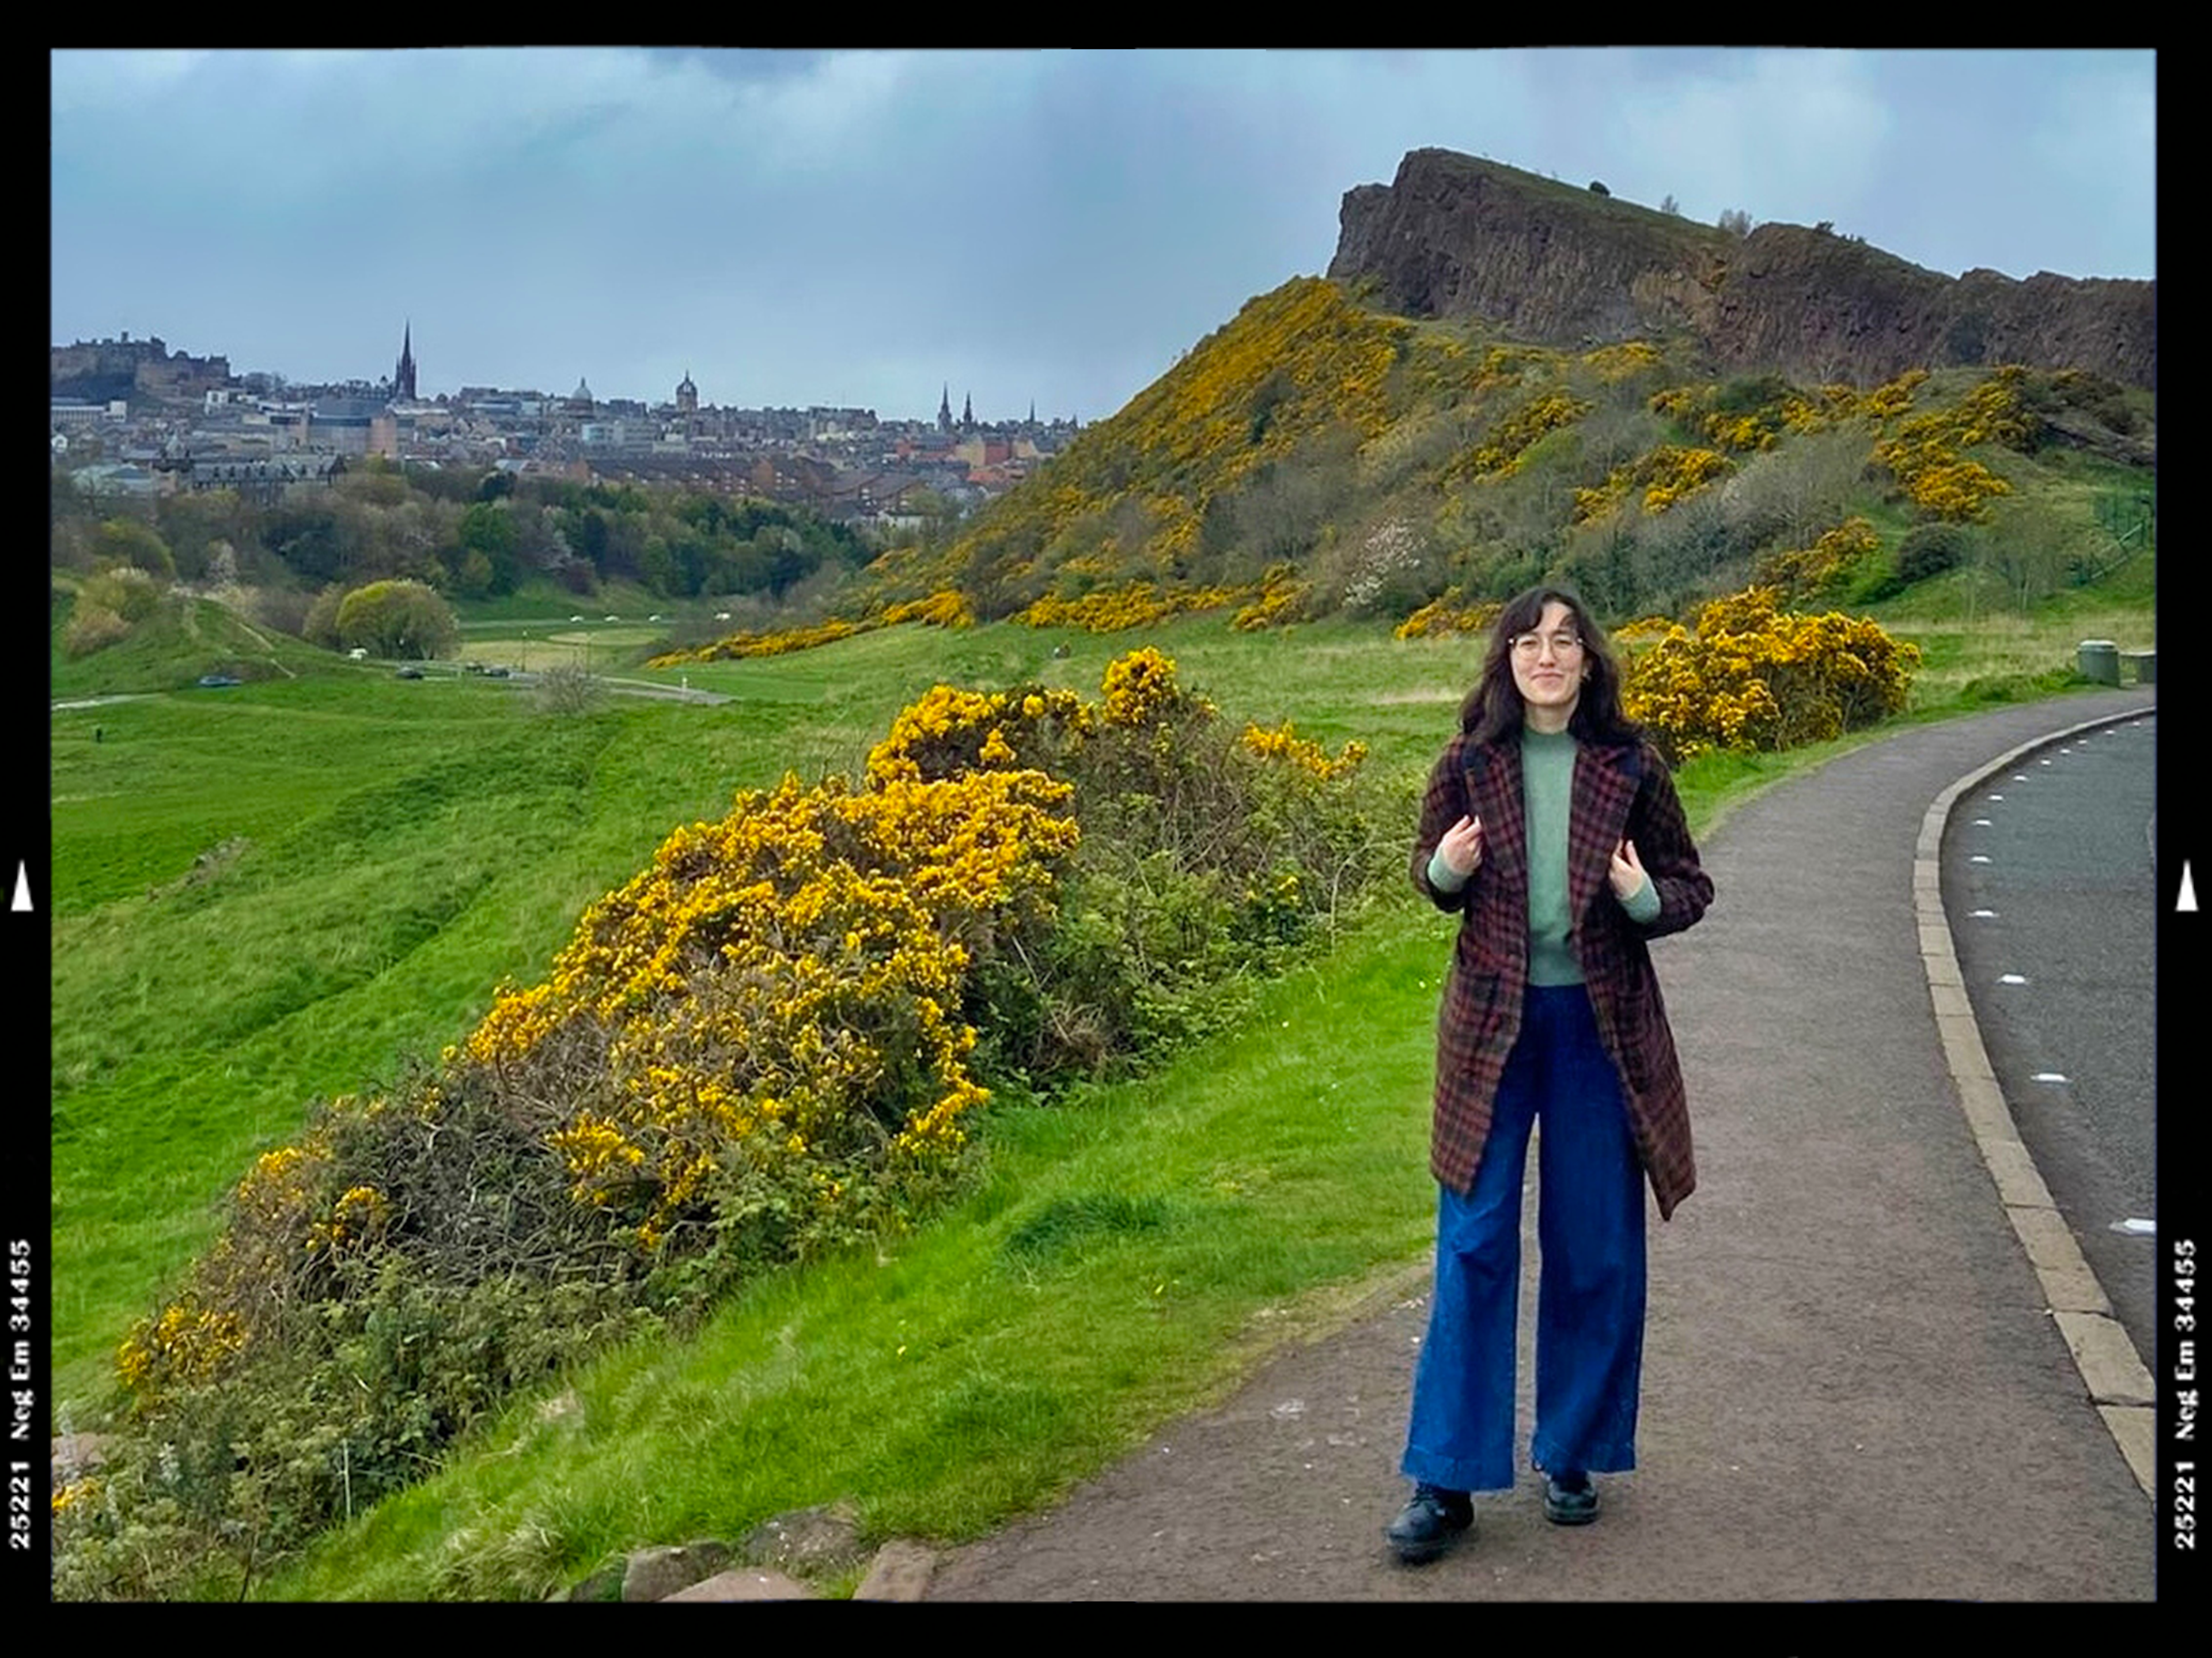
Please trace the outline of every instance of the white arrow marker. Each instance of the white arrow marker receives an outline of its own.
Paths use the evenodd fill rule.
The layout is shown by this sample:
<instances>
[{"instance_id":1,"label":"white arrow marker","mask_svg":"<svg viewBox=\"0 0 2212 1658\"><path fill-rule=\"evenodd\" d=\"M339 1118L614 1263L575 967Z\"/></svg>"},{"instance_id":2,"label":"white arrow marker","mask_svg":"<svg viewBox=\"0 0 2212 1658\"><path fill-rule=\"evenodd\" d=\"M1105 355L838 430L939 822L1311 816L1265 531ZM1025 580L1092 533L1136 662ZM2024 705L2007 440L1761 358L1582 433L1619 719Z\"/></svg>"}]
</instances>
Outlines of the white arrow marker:
<instances>
[{"instance_id":1,"label":"white arrow marker","mask_svg":"<svg viewBox=\"0 0 2212 1658\"><path fill-rule=\"evenodd\" d=\"M2188 861L2185 860L2177 902L2177 912L2195 913L2198 908ZM21 890L19 886L19 901Z\"/></svg>"},{"instance_id":2,"label":"white arrow marker","mask_svg":"<svg viewBox=\"0 0 2212 1658\"><path fill-rule=\"evenodd\" d=\"M2048 1084L2063 1084L2067 1082L2068 1078L2061 1073L2051 1072L2034 1073L2032 1078L2034 1082Z\"/></svg>"},{"instance_id":3,"label":"white arrow marker","mask_svg":"<svg viewBox=\"0 0 2212 1658\"><path fill-rule=\"evenodd\" d=\"M1973 820L1973 826L1983 827L1993 826L1992 820L1985 818Z\"/></svg>"},{"instance_id":4,"label":"white arrow marker","mask_svg":"<svg viewBox=\"0 0 2212 1658\"><path fill-rule=\"evenodd\" d=\"M18 912L30 912L33 908L28 887L26 864L19 859L18 875L10 909ZM2193 908L2193 900L2190 907Z\"/></svg>"},{"instance_id":5,"label":"white arrow marker","mask_svg":"<svg viewBox=\"0 0 2212 1658\"><path fill-rule=\"evenodd\" d=\"M2148 1236L2155 1234L2155 1224L2154 1220L2134 1218L2130 1218L2113 1224L2112 1230L2135 1236Z\"/></svg>"},{"instance_id":6,"label":"white arrow marker","mask_svg":"<svg viewBox=\"0 0 2212 1658\"><path fill-rule=\"evenodd\" d=\"M1990 858L1985 855L1976 854L1970 857L1970 863L1985 865L1991 862Z\"/></svg>"},{"instance_id":7,"label":"white arrow marker","mask_svg":"<svg viewBox=\"0 0 2212 1658\"><path fill-rule=\"evenodd\" d=\"M1999 982L2008 985L2025 985L2027 981L2024 976L2014 974L2002 975Z\"/></svg>"},{"instance_id":8,"label":"white arrow marker","mask_svg":"<svg viewBox=\"0 0 2212 1658\"><path fill-rule=\"evenodd\" d=\"M1992 801L2002 802L2005 797L2000 793L1992 793L1987 798Z\"/></svg>"},{"instance_id":9,"label":"white arrow marker","mask_svg":"<svg viewBox=\"0 0 2212 1658\"><path fill-rule=\"evenodd\" d=\"M1993 910L1984 908L1975 910L1970 913L1972 918L1982 919L1996 919L1997 913Z\"/></svg>"}]
</instances>

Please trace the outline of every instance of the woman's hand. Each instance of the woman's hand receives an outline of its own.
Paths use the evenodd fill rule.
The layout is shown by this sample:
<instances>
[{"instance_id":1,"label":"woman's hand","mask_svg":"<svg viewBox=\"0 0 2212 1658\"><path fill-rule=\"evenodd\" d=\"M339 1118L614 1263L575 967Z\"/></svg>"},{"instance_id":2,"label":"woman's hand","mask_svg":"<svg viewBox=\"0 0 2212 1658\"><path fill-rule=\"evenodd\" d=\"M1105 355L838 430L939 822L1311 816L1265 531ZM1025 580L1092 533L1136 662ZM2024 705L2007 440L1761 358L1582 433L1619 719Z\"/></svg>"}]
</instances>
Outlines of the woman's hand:
<instances>
[{"instance_id":1,"label":"woman's hand","mask_svg":"<svg viewBox=\"0 0 2212 1658\"><path fill-rule=\"evenodd\" d=\"M1609 866L1609 880L1616 896L1624 902L1633 896L1642 887L1648 878L1638 859L1632 841L1624 839L1612 853Z\"/></svg>"},{"instance_id":2,"label":"woman's hand","mask_svg":"<svg viewBox=\"0 0 2212 1658\"><path fill-rule=\"evenodd\" d=\"M1482 829L1480 818L1462 816L1443 836L1437 849L1446 865L1462 877L1471 876L1480 863L1483 856Z\"/></svg>"}]
</instances>

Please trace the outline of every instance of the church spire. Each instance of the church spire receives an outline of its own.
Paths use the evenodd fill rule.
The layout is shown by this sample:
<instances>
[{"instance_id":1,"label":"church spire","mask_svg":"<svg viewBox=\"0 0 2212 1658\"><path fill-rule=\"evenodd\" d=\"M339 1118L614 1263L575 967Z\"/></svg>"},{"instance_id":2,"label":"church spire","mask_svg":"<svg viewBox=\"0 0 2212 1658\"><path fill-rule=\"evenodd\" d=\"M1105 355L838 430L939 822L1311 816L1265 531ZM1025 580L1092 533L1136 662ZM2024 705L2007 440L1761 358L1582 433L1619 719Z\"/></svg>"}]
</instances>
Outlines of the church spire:
<instances>
[{"instance_id":1,"label":"church spire","mask_svg":"<svg viewBox=\"0 0 2212 1658\"><path fill-rule=\"evenodd\" d=\"M949 381L945 384L941 396L940 407L936 418L940 433L951 430L952 422L949 402Z\"/></svg>"},{"instance_id":2,"label":"church spire","mask_svg":"<svg viewBox=\"0 0 2212 1658\"><path fill-rule=\"evenodd\" d=\"M412 401L416 399L416 366L411 354L411 318L405 325L403 338L403 348L393 377L393 398L395 401Z\"/></svg>"}]
</instances>

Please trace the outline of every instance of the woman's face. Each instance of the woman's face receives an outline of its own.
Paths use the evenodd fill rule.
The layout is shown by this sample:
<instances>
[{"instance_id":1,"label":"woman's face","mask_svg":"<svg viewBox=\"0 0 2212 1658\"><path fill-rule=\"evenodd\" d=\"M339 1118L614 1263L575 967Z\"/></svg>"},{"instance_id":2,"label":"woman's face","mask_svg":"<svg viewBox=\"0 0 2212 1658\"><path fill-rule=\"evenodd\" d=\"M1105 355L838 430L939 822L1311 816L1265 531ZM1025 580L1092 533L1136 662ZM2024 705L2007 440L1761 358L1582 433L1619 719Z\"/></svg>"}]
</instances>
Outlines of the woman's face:
<instances>
[{"instance_id":1,"label":"woman's face","mask_svg":"<svg viewBox=\"0 0 2212 1658\"><path fill-rule=\"evenodd\" d=\"M1573 611L1565 604L1555 599L1547 604L1537 628L1510 641L1511 665L1517 689L1528 711L1548 729L1562 729L1577 705L1585 671L1584 654Z\"/></svg>"}]
</instances>

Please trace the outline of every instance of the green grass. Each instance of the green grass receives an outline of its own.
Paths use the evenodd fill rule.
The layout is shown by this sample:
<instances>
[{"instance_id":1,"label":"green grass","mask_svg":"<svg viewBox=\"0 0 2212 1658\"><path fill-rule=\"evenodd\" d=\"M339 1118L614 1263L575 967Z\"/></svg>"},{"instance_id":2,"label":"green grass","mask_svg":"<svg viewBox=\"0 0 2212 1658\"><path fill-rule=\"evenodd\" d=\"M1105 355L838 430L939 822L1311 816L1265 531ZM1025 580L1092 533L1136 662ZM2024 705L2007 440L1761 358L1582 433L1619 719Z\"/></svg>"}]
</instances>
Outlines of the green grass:
<instances>
[{"instance_id":1,"label":"green grass","mask_svg":"<svg viewBox=\"0 0 2212 1658\"><path fill-rule=\"evenodd\" d=\"M2008 601L1995 582L1962 571L1913 589L1892 603L1869 607L1868 613L1921 648L1923 660L1914 681L1911 707L1914 712L1939 714L2063 689L2056 681L2039 686L2034 682L2075 668L2079 642L2092 639L2111 640L2124 653L2155 647L2154 556L2143 554L2092 588L2066 588L2024 613Z\"/></svg>"},{"instance_id":2,"label":"green grass","mask_svg":"<svg viewBox=\"0 0 2212 1658\"><path fill-rule=\"evenodd\" d=\"M55 1394L90 1413L116 1339L213 1231L215 1205L254 1152L291 1136L314 1095L353 1090L462 1035L503 978L538 977L587 902L631 875L674 824L722 812L735 788L857 764L899 708L938 679L985 687L1032 678L1095 695L1105 663L1140 642L1160 645L1231 719L1286 720L1323 743L1367 742L1382 787L1410 796L1449 731L1479 654L1474 641L1391 641L1377 625L1340 623L1238 635L1217 615L1109 638L1004 626L958 633L888 629L795 656L696 665L684 675L734 700L712 708L619 699L587 718L546 718L512 684L464 677L402 683L301 648L296 673L220 692L178 691L53 714ZM1048 1108L994 1108L977 1188L948 1216L883 1248L761 1281L717 1313L697 1339L609 1353L484 1427L439 1474L315 1549L264 1587L288 1596L536 1595L637 1543L735 1533L779 1510L849 1496L872 1533L973 1537L1091 1474L1171 1416L1223 1394L1286 1334L1314 1327L1381 1276L1418 1268L1432 1202L1423 1160L1434 1001L1449 926L1399 898L1352 931L1329 957L1259 991L1246 1023L1152 1078ZM1930 650L1917 720L1971 709L1976 680L2057 675L2085 635L2149 644L2148 559L2141 594L2071 594L2026 624L1984 612L1968 627L1958 595L1909 594L1888 619ZM1710 756L1677 779L1700 834L1747 794L1867 739L1779 756Z\"/></svg>"},{"instance_id":3,"label":"green grass","mask_svg":"<svg viewBox=\"0 0 2212 1658\"><path fill-rule=\"evenodd\" d=\"M676 824L722 814L738 787L771 785L788 764L860 754L899 706L896 692L869 683L788 702L751 700L707 709L623 699L583 720L540 717L514 687L471 679L401 682L331 670L320 677L160 695L53 714L52 1230L57 1398L86 1402L100 1388L112 1347L172 1273L212 1236L215 1203L256 1152L295 1133L312 1097L369 1087L404 1053L434 1054L480 1017L501 978L539 975L587 902L632 875Z\"/></svg>"}]
</instances>

